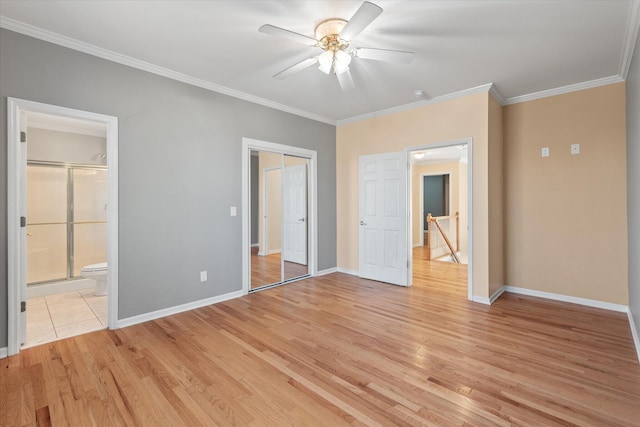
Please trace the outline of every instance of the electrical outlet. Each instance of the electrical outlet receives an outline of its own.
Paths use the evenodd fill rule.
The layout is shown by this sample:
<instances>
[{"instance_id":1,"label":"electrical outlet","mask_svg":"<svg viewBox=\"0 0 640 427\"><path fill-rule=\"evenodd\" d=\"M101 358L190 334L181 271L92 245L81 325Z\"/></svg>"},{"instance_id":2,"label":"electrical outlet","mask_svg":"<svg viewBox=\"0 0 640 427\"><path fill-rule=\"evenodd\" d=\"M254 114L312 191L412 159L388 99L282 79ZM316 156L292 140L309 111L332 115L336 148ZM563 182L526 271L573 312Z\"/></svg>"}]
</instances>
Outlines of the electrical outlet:
<instances>
[{"instance_id":1,"label":"electrical outlet","mask_svg":"<svg viewBox=\"0 0 640 427\"><path fill-rule=\"evenodd\" d=\"M571 147L571 153L572 155L579 154L580 152L580 144L572 144Z\"/></svg>"},{"instance_id":2,"label":"electrical outlet","mask_svg":"<svg viewBox=\"0 0 640 427\"><path fill-rule=\"evenodd\" d=\"M549 147L543 147L541 151L542 158L543 157L549 157L550 155L550 151Z\"/></svg>"},{"instance_id":3,"label":"electrical outlet","mask_svg":"<svg viewBox=\"0 0 640 427\"><path fill-rule=\"evenodd\" d=\"M230 209L230 216L236 216L237 214L237 210L235 206L232 206Z\"/></svg>"},{"instance_id":4,"label":"electrical outlet","mask_svg":"<svg viewBox=\"0 0 640 427\"><path fill-rule=\"evenodd\" d=\"M206 282L207 280L207 271L201 271L200 274L200 282Z\"/></svg>"}]
</instances>

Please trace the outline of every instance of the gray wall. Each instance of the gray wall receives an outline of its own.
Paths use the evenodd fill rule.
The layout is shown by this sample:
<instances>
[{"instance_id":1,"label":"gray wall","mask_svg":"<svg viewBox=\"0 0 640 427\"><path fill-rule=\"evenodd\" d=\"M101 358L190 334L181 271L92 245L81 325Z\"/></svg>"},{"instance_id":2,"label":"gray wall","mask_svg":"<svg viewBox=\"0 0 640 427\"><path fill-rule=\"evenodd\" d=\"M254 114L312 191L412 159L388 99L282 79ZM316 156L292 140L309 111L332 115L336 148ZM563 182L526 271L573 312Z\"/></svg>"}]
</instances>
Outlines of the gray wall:
<instances>
[{"instance_id":1,"label":"gray wall","mask_svg":"<svg viewBox=\"0 0 640 427\"><path fill-rule=\"evenodd\" d=\"M629 305L635 324L636 330L640 332L640 37L636 44L626 84L627 140L627 156L628 228L629 300Z\"/></svg>"},{"instance_id":2,"label":"gray wall","mask_svg":"<svg viewBox=\"0 0 640 427\"><path fill-rule=\"evenodd\" d=\"M241 290L241 216L229 217L229 206L241 207L241 140L246 137L317 150L318 162L319 269L336 267L336 216L335 127L168 79L2 29L0 35L0 164L7 165L6 128L7 122L6 97L15 97L119 117L119 264L119 318L125 318L234 291ZM6 226L0 228L0 290L0 347L7 346L7 261ZM0 224L6 224L7 174L0 174ZM199 283L200 270L208 270L209 282Z\"/></svg>"}]
</instances>

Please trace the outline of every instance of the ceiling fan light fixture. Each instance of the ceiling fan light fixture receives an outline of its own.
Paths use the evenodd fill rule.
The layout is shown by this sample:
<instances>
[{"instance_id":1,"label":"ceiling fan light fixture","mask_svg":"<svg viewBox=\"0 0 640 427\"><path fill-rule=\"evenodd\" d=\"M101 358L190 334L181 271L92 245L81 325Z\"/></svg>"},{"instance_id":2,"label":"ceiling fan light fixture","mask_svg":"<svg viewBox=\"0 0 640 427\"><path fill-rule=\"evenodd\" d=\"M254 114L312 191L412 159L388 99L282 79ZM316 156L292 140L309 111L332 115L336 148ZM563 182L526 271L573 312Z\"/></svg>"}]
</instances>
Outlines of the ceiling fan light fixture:
<instances>
[{"instance_id":1,"label":"ceiling fan light fixture","mask_svg":"<svg viewBox=\"0 0 640 427\"><path fill-rule=\"evenodd\" d=\"M351 56L343 50L337 50L334 55L335 60L334 65L334 71L336 74L340 74L349 70L349 65L351 61Z\"/></svg>"},{"instance_id":2,"label":"ceiling fan light fixture","mask_svg":"<svg viewBox=\"0 0 640 427\"><path fill-rule=\"evenodd\" d=\"M331 71L332 66L334 61L334 57L333 52L329 51L325 51L325 52L318 56L319 70L325 73L325 74L329 74Z\"/></svg>"}]
</instances>

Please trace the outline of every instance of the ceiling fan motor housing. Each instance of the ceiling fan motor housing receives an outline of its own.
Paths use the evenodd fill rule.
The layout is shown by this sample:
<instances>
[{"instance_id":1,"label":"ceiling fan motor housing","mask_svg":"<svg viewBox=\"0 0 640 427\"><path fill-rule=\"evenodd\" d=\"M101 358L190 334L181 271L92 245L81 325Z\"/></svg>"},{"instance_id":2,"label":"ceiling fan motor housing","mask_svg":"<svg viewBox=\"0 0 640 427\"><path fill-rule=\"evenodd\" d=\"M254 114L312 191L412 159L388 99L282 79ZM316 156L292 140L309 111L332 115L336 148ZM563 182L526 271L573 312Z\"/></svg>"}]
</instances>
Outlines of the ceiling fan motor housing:
<instances>
[{"instance_id":1,"label":"ceiling fan motor housing","mask_svg":"<svg viewBox=\"0 0 640 427\"><path fill-rule=\"evenodd\" d=\"M340 38L340 33L347 23L347 21L339 18L334 18L325 20L318 24L315 29L315 36L319 43L319 47L326 51L330 50L333 51L344 50L349 46L349 42Z\"/></svg>"}]
</instances>

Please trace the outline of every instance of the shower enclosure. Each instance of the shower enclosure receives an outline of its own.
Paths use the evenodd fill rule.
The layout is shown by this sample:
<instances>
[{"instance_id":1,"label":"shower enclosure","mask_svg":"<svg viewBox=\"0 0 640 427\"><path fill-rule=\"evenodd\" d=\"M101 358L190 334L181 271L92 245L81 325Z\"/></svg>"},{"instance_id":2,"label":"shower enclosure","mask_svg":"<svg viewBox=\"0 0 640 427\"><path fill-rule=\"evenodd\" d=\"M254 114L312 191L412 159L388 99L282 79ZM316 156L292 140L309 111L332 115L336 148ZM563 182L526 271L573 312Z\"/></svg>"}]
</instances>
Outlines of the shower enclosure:
<instances>
[{"instance_id":1,"label":"shower enclosure","mask_svg":"<svg viewBox=\"0 0 640 427\"><path fill-rule=\"evenodd\" d=\"M89 165L82 165L29 161L27 165L27 282L29 286L72 279L78 277L83 266L106 261L107 257L107 170L105 166Z\"/></svg>"}]
</instances>

